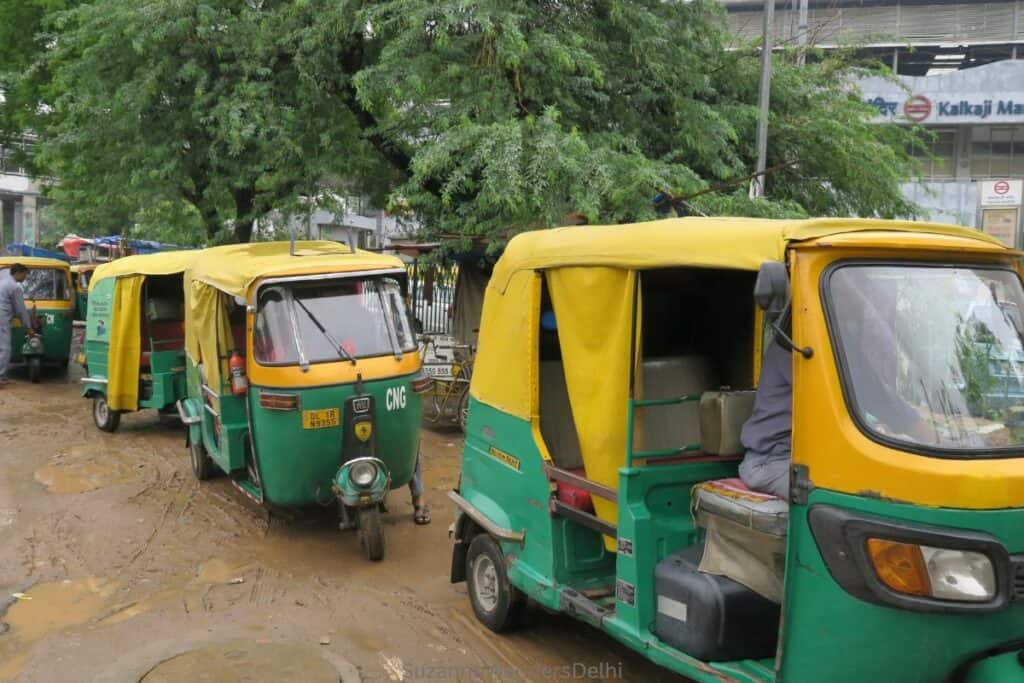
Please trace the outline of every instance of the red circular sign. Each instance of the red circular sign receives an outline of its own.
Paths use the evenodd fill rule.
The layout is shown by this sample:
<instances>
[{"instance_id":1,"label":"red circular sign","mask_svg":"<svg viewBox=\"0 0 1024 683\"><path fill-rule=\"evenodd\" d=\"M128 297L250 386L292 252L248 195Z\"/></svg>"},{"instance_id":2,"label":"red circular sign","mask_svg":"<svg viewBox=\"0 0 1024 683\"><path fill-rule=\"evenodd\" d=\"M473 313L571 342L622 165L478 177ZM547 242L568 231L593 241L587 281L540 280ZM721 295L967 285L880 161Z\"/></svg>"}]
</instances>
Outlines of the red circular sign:
<instances>
[{"instance_id":1,"label":"red circular sign","mask_svg":"<svg viewBox=\"0 0 1024 683\"><path fill-rule=\"evenodd\" d=\"M1008 193L1010 189L1009 183L1005 181L999 181L994 184L993 189L996 194L1000 195L1004 195Z\"/></svg>"},{"instance_id":2,"label":"red circular sign","mask_svg":"<svg viewBox=\"0 0 1024 683\"><path fill-rule=\"evenodd\" d=\"M928 118L932 110L932 103L928 98L922 95L913 95L905 101L903 108L905 116L915 122L920 122Z\"/></svg>"}]
</instances>

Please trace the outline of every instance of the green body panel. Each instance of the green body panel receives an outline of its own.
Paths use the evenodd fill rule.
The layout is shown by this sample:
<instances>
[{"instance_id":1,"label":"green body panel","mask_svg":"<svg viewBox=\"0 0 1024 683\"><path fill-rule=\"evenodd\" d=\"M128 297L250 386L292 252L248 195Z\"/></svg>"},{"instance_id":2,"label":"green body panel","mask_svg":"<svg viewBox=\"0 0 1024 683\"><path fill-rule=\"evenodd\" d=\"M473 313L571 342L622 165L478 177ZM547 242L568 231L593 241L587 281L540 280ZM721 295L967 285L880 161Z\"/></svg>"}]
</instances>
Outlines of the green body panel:
<instances>
[{"instance_id":1,"label":"green body panel","mask_svg":"<svg viewBox=\"0 0 1024 683\"><path fill-rule=\"evenodd\" d=\"M328 386L290 389L274 388L268 390L277 393L294 393L299 396L300 410L272 410L259 406L259 387L250 387L247 397L220 394L220 434L215 427L216 419L209 409L203 408L201 435L211 458L224 472L233 473L246 467L246 449L250 431L265 502L283 506L300 506L328 503L336 498L331 486L341 465L342 426L303 430L302 411L334 408L343 409L343 402L355 393L355 383ZM419 428L422 411L421 398L410 389L411 375L363 381L364 392L375 397L376 410L374 424L377 457L389 468L392 489L407 485L413 476L419 447ZM197 369L189 362L188 375L188 393L196 410L202 403ZM405 404L388 409L388 389L404 388Z\"/></svg>"},{"instance_id":2,"label":"green body panel","mask_svg":"<svg viewBox=\"0 0 1024 683\"><path fill-rule=\"evenodd\" d=\"M82 320L86 318L88 307L88 292L76 292L75 300L76 302L76 319Z\"/></svg>"},{"instance_id":3,"label":"green body panel","mask_svg":"<svg viewBox=\"0 0 1024 683\"><path fill-rule=\"evenodd\" d=\"M1011 554L1024 552L1024 510L1015 509L986 511L928 508L815 490L805 506L791 506L788 544L783 639L786 644L782 667L782 681L826 680L838 683L871 680L890 680L908 683L942 681L959 662L978 652L1007 641L1024 638L1024 603L1019 601L996 613L975 615L928 614L864 603L846 592L831 578L808 527L807 514L810 505L826 504L892 519L954 529L983 531L999 539ZM987 680L1024 681L1024 669L1018 669L1013 677Z\"/></svg>"},{"instance_id":4,"label":"green body panel","mask_svg":"<svg viewBox=\"0 0 1024 683\"><path fill-rule=\"evenodd\" d=\"M281 505L303 505L326 502L334 498L330 485L342 462L342 426L314 429L302 429L302 411L341 408L345 400L356 392L354 383L334 386L286 390L300 395L301 410L287 411L265 409L259 406L258 388L250 389L249 398L256 455L267 501ZM365 392L375 398L376 410L374 424L377 458L384 462L390 472L392 489L406 485L412 478L419 446L419 427L422 413L421 400L409 387L411 375L363 382ZM387 410L387 390L394 387L404 387L406 398L405 406Z\"/></svg>"},{"instance_id":5,"label":"green body panel","mask_svg":"<svg viewBox=\"0 0 1024 683\"><path fill-rule=\"evenodd\" d=\"M1024 680L1024 663L1019 652L1009 652L980 662L971 667L970 673L966 678L964 683L1001 683Z\"/></svg>"},{"instance_id":6,"label":"green body panel","mask_svg":"<svg viewBox=\"0 0 1024 683\"><path fill-rule=\"evenodd\" d=\"M544 474L530 424L472 399L458 493L499 527L525 532L524 544L503 543L511 583L548 609L566 612L598 627L656 663L697 681L757 683L776 682L773 660L703 663L661 642L651 633L655 617L654 567L664 557L700 540L690 512L690 488L700 481L735 476L735 462L685 462L620 469L618 538L632 543L634 553L607 553L598 533L547 512L551 486ZM807 506L792 506L785 591L782 673L777 680L793 683L808 681L852 682L872 681L931 682L944 680L957 664L974 654L1010 640L1024 638L1024 602L1017 602L1001 612L984 615L926 614L868 604L846 593L830 576L807 526ZM1012 555L1024 552L1024 510L970 511L918 507L816 490L809 504L826 504L895 519L957 529L981 530L1000 538ZM598 600L609 612L598 618L575 612L564 603L562 590L617 586L616 601ZM978 683L1024 681L1024 671L1011 654L975 665L968 680ZM508 465L510 455L519 467Z\"/></svg>"},{"instance_id":7,"label":"green body panel","mask_svg":"<svg viewBox=\"0 0 1024 683\"><path fill-rule=\"evenodd\" d=\"M149 368L140 370L139 408L164 409L186 396L185 355L184 350L163 350L150 352ZM113 301L116 278L107 278L96 283L89 301L84 347L85 360L90 378L109 379L109 357L110 347L109 336L113 321ZM106 383L85 382L83 395L106 394ZM142 339L140 348L144 352L151 351L150 339Z\"/></svg>"},{"instance_id":8,"label":"green body panel","mask_svg":"<svg viewBox=\"0 0 1024 683\"><path fill-rule=\"evenodd\" d=\"M33 309L32 302L25 302L30 311L35 310L38 320L42 323L43 361L50 364L63 364L69 360L73 328L73 320L66 316L68 309L39 308ZM22 351L26 336L26 330L21 326L12 328L12 351L11 362L19 363L24 361L24 355Z\"/></svg>"},{"instance_id":9,"label":"green body panel","mask_svg":"<svg viewBox=\"0 0 1024 683\"><path fill-rule=\"evenodd\" d=\"M654 565L667 554L696 542L698 537L689 510L690 487L698 481L735 475L735 463L708 463L678 464L620 470L619 536L632 540L637 551L632 557L607 552L600 534L564 518L552 517L547 507L552 488L542 469L542 460L529 422L509 415L471 398L459 489L459 494L498 526L525 533L524 545L501 543L509 562L508 573L511 583L541 605L556 611L563 611L561 590L570 587L577 590L601 587L613 590L617 577L635 587L635 605L601 603L616 610L594 625L660 665L700 681L722 683L718 666L707 665L659 642L651 632L655 603L653 584ZM775 680L769 662L739 662L721 666L736 682L761 683ZM489 453L492 447L518 460L518 469ZM578 618L589 621L584 615L574 614Z\"/></svg>"}]
</instances>

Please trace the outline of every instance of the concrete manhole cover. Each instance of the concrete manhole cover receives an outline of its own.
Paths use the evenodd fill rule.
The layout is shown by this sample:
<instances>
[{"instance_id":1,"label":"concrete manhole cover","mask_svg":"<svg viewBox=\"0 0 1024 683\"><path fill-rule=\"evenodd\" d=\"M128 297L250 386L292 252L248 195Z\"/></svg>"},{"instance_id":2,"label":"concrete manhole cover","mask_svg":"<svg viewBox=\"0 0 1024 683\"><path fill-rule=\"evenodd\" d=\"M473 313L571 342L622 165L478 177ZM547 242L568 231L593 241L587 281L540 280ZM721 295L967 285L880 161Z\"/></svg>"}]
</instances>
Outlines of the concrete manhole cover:
<instances>
[{"instance_id":1,"label":"concrete manhole cover","mask_svg":"<svg viewBox=\"0 0 1024 683\"><path fill-rule=\"evenodd\" d=\"M275 643L260 643L253 641L232 641L189 651L163 661L146 673L140 680L145 683L175 683L180 681L230 683L254 682L299 681L306 683L337 683L345 678L336 666L325 659L317 649L305 646Z\"/></svg>"}]
</instances>

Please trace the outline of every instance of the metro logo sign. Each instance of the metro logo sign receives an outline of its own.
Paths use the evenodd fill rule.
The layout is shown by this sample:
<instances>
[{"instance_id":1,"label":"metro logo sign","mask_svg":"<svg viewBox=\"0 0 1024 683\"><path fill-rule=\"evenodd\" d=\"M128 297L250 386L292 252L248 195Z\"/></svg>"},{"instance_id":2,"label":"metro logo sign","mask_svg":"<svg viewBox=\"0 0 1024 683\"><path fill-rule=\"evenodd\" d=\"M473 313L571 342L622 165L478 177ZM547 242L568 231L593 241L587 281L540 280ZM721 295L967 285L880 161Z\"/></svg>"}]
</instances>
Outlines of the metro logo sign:
<instances>
[{"instance_id":1,"label":"metro logo sign","mask_svg":"<svg viewBox=\"0 0 1024 683\"><path fill-rule=\"evenodd\" d=\"M904 101L903 111L905 116L912 121L919 122L923 121L929 117L932 111L932 101L923 95L915 95Z\"/></svg>"}]
</instances>

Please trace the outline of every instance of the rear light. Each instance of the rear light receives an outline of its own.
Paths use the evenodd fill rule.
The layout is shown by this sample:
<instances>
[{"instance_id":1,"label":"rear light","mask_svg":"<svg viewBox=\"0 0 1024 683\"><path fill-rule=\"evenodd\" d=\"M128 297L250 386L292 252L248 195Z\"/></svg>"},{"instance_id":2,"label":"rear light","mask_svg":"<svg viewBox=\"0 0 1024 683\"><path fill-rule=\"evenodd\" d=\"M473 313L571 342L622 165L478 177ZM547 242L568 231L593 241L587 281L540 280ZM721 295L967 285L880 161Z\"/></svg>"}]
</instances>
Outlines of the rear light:
<instances>
[{"instance_id":1,"label":"rear light","mask_svg":"<svg viewBox=\"0 0 1024 683\"><path fill-rule=\"evenodd\" d=\"M297 394L283 393L277 393L261 391L259 397L259 403L260 407L274 410L297 410L299 407L299 398Z\"/></svg>"},{"instance_id":2,"label":"rear light","mask_svg":"<svg viewBox=\"0 0 1024 683\"><path fill-rule=\"evenodd\" d=\"M868 556L880 580L891 589L899 593L960 602L988 602L996 596L996 578L994 565L988 556L980 552L949 549L872 538L867 541Z\"/></svg>"},{"instance_id":3,"label":"rear light","mask_svg":"<svg viewBox=\"0 0 1024 683\"><path fill-rule=\"evenodd\" d=\"M427 392L433 385L433 378L430 376L422 373L411 380L411 388L414 393L421 394Z\"/></svg>"}]
</instances>

